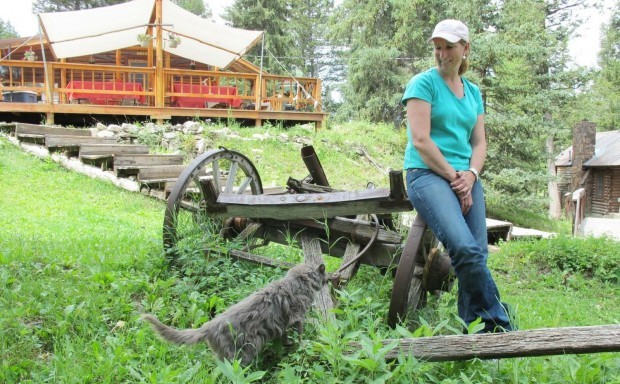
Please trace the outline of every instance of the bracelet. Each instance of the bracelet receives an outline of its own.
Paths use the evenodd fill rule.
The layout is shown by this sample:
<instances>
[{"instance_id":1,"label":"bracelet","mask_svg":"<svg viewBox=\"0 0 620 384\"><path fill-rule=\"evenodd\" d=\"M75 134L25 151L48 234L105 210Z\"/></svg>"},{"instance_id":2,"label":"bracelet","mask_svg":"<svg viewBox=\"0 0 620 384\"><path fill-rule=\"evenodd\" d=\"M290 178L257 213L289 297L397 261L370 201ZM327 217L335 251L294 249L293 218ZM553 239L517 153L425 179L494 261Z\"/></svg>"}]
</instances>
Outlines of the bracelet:
<instances>
[{"instance_id":1,"label":"bracelet","mask_svg":"<svg viewBox=\"0 0 620 384\"><path fill-rule=\"evenodd\" d=\"M473 173L475 177L475 180L478 181L479 179L479 173L475 168L471 167L467 170Z\"/></svg>"}]
</instances>

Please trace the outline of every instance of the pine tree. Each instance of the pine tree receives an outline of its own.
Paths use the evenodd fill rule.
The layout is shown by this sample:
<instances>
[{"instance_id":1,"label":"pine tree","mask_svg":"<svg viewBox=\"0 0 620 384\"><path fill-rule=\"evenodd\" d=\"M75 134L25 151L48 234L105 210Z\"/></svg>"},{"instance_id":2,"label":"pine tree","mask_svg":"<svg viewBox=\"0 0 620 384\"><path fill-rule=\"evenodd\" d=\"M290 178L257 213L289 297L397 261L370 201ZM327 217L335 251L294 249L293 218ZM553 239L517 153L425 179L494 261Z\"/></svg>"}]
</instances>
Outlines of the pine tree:
<instances>
[{"instance_id":1,"label":"pine tree","mask_svg":"<svg viewBox=\"0 0 620 384\"><path fill-rule=\"evenodd\" d=\"M9 21L5 22L4 20L0 19L0 39L5 39L17 37L19 36L17 32L15 30L13 26Z\"/></svg>"},{"instance_id":2,"label":"pine tree","mask_svg":"<svg viewBox=\"0 0 620 384\"><path fill-rule=\"evenodd\" d=\"M267 72L281 73L283 68L290 68L294 60L290 53L294 43L292 36L288 32L291 10L286 0L235 0L233 4L225 10L222 18L230 23L233 27L252 30L260 30L265 31L264 44L264 56L263 67ZM245 56L257 65L261 65L261 44L258 44Z\"/></svg>"}]
</instances>

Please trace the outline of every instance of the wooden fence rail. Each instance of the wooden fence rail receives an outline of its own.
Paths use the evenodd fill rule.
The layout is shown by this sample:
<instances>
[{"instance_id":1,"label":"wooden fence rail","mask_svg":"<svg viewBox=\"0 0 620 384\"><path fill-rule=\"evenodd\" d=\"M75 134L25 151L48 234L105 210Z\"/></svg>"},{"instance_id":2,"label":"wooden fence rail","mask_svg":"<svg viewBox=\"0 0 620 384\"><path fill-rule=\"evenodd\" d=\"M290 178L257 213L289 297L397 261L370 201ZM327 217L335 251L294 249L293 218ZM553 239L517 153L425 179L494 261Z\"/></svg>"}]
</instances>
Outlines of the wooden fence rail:
<instances>
[{"instance_id":1,"label":"wooden fence rail","mask_svg":"<svg viewBox=\"0 0 620 384\"><path fill-rule=\"evenodd\" d=\"M397 340L398 345L387 353L386 359L395 359L401 354L412 356L419 360L432 362L469 360L474 358L481 359L490 359L590 353L613 352L620 352L620 325L606 325L602 326L590 326L540 329L491 334L441 336L418 338L406 338ZM358 350L362 347L357 343L350 343L350 350ZM393 343L394 339L383 340L384 346Z\"/></svg>"}]
</instances>

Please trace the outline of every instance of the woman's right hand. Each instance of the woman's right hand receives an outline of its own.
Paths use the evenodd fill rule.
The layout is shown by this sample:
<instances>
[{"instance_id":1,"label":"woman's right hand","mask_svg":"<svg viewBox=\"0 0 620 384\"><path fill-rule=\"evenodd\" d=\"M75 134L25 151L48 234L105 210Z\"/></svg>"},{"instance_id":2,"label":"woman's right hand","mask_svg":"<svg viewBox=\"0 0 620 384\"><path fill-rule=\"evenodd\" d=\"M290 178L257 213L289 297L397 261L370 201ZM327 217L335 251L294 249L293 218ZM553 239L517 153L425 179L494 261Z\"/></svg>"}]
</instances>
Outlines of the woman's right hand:
<instances>
[{"instance_id":1,"label":"woman's right hand","mask_svg":"<svg viewBox=\"0 0 620 384\"><path fill-rule=\"evenodd\" d=\"M474 184L476 180L474 175L469 172L465 172L461 171L456 173L456 179L450 184L453 190L458 196L462 211L463 215L467 213L473 204L473 199L471 194Z\"/></svg>"}]
</instances>

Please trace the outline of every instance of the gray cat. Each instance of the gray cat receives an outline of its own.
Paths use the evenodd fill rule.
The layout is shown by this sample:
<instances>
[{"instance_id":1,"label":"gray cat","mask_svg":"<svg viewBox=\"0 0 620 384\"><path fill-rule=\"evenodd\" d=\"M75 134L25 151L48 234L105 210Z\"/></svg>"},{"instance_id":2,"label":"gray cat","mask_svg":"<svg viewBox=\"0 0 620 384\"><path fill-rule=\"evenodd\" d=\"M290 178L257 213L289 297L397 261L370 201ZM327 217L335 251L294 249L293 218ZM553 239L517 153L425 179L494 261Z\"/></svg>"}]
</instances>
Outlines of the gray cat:
<instances>
[{"instance_id":1,"label":"gray cat","mask_svg":"<svg viewBox=\"0 0 620 384\"><path fill-rule=\"evenodd\" d=\"M303 320L314 300L315 295L328 281L324 263L318 266L301 264L290 269L285 277L273 282L234 305L197 329L179 330L165 325L152 315L144 314L143 319L150 322L163 339L174 343L193 344L206 341L220 360L225 359L231 360L239 356L243 365L249 364L261 350L266 342L280 337L285 345L291 345L286 332L289 327L296 326L300 337L303 331Z\"/></svg>"}]
</instances>

